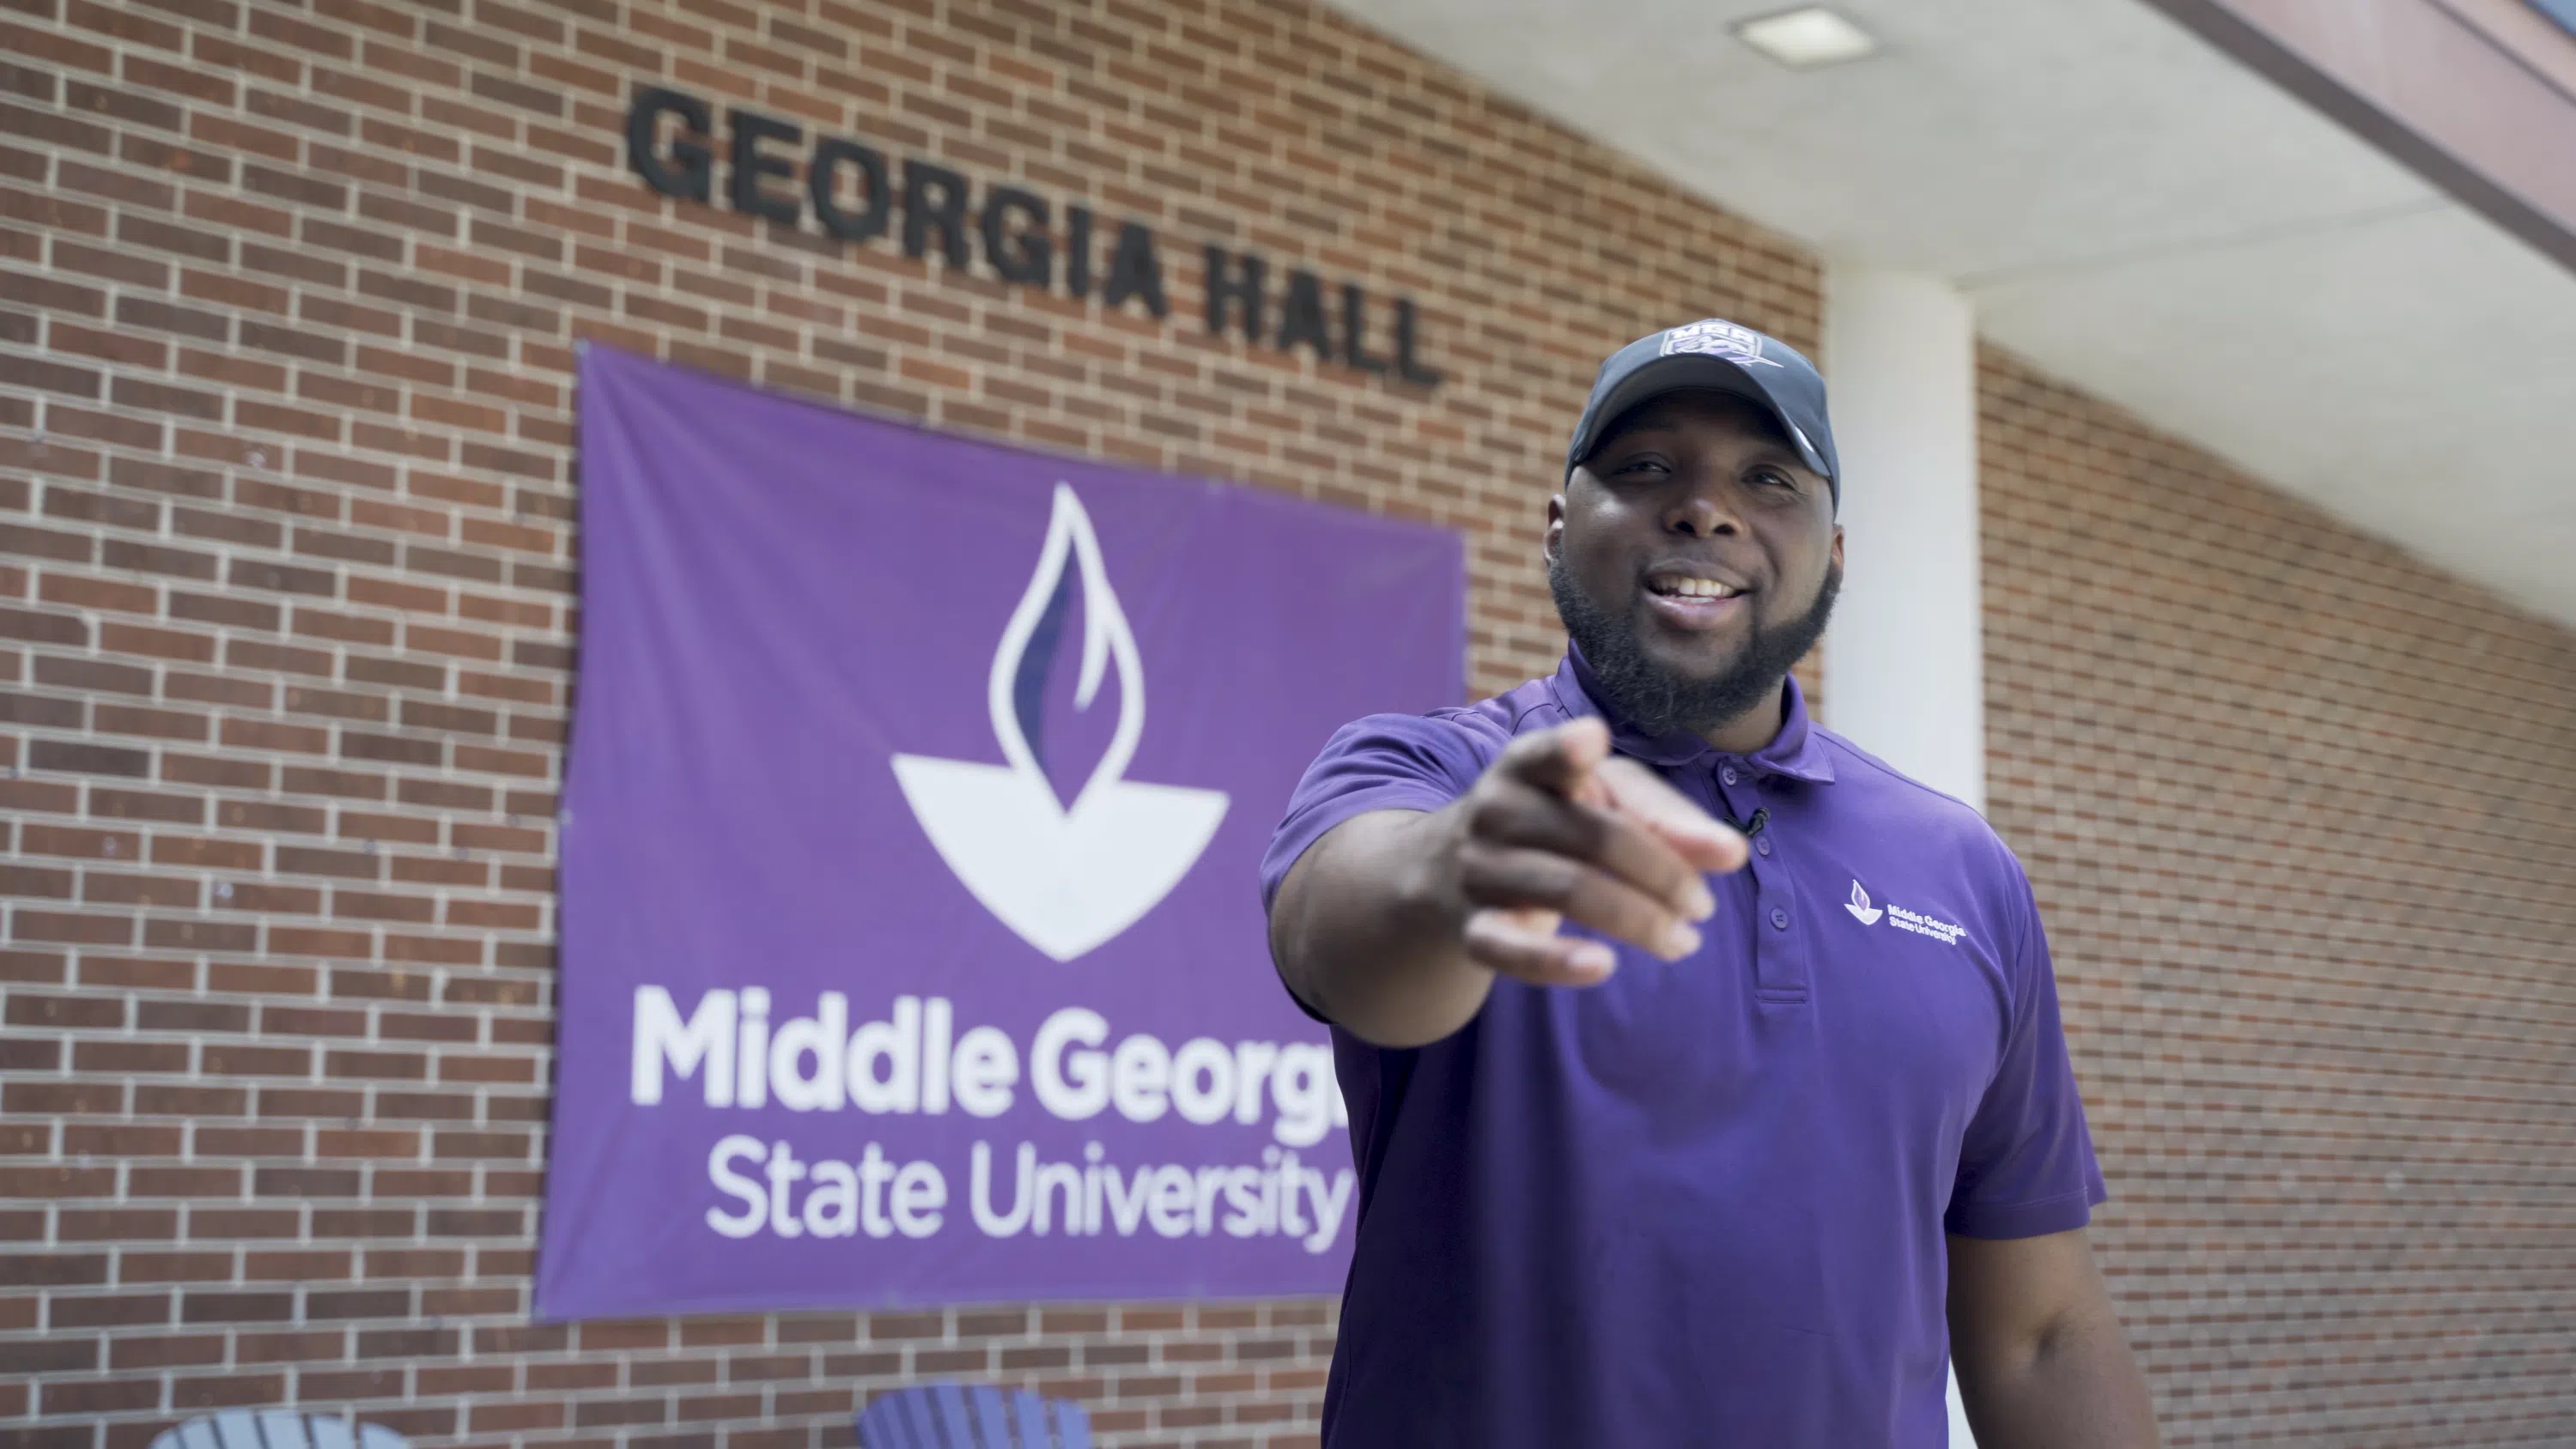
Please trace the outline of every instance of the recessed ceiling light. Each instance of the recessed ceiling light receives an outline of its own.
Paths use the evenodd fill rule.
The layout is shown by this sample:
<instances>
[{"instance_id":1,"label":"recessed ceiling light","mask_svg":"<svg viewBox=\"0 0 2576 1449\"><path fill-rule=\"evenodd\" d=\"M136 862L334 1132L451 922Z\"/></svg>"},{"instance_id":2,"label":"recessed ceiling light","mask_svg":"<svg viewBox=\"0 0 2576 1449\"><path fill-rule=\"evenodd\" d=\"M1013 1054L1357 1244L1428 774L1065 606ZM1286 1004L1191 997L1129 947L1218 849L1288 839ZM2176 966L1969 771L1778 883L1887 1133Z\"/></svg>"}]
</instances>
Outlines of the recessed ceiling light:
<instances>
[{"instance_id":1,"label":"recessed ceiling light","mask_svg":"<svg viewBox=\"0 0 2576 1449\"><path fill-rule=\"evenodd\" d=\"M1809 6L1741 22L1735 31L1745 43L1781 64L1800 69L1816 68L1860 59L1877 51L1877 40L1840 13L1823 6Z\"/></svg>"}]
</instances>

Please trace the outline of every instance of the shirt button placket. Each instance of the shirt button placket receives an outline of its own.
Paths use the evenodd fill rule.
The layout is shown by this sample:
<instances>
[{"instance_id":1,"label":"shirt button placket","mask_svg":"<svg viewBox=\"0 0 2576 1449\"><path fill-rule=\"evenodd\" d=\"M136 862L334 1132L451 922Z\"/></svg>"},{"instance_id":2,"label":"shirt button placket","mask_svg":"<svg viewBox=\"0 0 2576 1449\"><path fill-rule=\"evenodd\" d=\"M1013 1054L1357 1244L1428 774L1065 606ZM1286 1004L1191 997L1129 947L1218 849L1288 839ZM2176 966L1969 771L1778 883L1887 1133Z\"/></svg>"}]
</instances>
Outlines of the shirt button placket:
<instances>
[{"instance_id":1,"label":"shirt button placket","mask_svg":"<svg viewBox=\"0 0 2576 1449\"><path fill-rule=\"evenodd\" d=\"M1757 932L1755 944L1757 997L1773 1005L1804 1000L1809 988L1806 944L1794 930L1795 888L1784 863L1777 858L1767 815L1763 827L1751 835L1752 853L1747 868L1755 884L1758 916L1770 929ZM1754 770L1726 762L1716 769L1717 791L1732 819L1748 820L1763 807Z\"/></svg>"}]
</instances>

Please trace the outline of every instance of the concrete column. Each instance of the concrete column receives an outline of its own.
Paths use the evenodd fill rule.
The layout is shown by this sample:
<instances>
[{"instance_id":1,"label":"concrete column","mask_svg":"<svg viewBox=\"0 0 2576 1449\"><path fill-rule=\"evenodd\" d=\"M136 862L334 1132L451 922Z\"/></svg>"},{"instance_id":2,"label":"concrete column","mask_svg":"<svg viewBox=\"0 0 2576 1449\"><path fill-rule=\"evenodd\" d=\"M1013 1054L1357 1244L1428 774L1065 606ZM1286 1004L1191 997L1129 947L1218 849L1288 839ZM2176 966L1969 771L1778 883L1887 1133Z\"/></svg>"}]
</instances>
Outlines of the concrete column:
<instances>
[{"instance_id":1,"label":"concrete column","mask_svg":"<svg viewBox=\"0 0 2576 1449\"><path fill-rule=\"evenodd\" d=\"M1938 277L1837 265L1827 270L1823 367L1842 473L1847 572L1823 658L1825 723L1909 775L1983 810L1985 778L1974 330L1969 300Z\"/></svg>"},{"instance_id":2,"label":"concrete column","mask_svg":"<svg viewBox=\"0 0 2576 1449\"><path fill-rule=\"evenodd\" d=\"M1974 330L1970 304L1963 294L1936 277L1837 265L1827 271L1823 359L1843 483L1841 516L1846 529L1846 577L1823 660L1825 723L1913 777L1984 810L1985 778ZM1953 1373L1948 1391L1950 1443L1954 1449L1975 1449Z\"/></svg>"}]
</instances>

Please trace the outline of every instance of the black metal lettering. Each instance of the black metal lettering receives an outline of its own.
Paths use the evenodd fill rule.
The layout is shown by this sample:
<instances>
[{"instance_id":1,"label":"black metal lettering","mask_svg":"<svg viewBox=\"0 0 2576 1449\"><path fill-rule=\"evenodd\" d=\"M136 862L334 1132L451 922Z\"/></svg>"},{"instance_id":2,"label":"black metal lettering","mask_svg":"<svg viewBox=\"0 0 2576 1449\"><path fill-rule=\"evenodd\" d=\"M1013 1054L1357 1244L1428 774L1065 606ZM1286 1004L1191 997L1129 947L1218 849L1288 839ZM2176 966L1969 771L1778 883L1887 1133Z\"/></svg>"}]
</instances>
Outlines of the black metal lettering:
<instances>
[{"instance_id":1,"label":"black metal lettering","mask_svg":"<svg viewBox=\"0 0 2576 1449\"><path fill-rule=\"evenodd\" d=\"M979 219L985 262L1006 282L1047 287L1053 280L1053 255L1048 229L1052 213L1047 202L1034 194L1013 186L997 186L989 190ZM1015 230L1010 223L1015 216L1021 221Z\"/></svg>"},{"instance_id":2,"label":"black metal lettering","mask_svg":"<svg viewBox=\"0 0 2576 1449\"><path fill-rule=\"evenodd\" d=\"M703 141L691 138L709 135L712 118L707 103L692 96L661 87L640 87L635 93L625 122L629 165L650 188L663 195L707 204L711 195L711 154ZM663 115L677 115L686 128L672 138L666 153L658 144L659 120Z\"/></svg>"},{"instance_id":3,"label":"black metal lettering","mask_svg":"<svg viewBox=\"0 0 2576 1449\"><path fill-rule=\"evenodd\" d=\"M904 163L904 185L902 245L905 255L918 259L928 254L930 232L939 232L942 253L950 269L963 269L970 263L965 212L968 199L968 181L956 171L933 163L908 158Z\"/></svg>"},{"instance_id":4,"label":"black metal lettering","mask_svg":"<svg viewBox=\"0 0 2576 1449\"><path fill-rule=\"evenodd\" d=\"M1357 284L1345 283L1341 288L1343 335L1342 360L1352 367L1367 373L1382 374L1388 371L1390 364L1386 357L1369 353L1366 348L1366 299L1363 291Z\"/></svg>"},{"instance_id":5,"label":"black metal lettering","mask_svg":"<svg viewBox=\"0 0 2576 1449\"><path fill-rule=\"evenodd\" d=\"M1224 249L1211 243L1204 247L1206 278L1204 283L1206 328L1210 335L1224 335L1230 314L1240 312L1243 337L1249 342L1260 342L1263 333L1265 264L1260 256L1247 252L1237 261Z\"/></svg>"},{"instance_id":6,"label":"black metal lettering","mask_svg":"<svg viewBox=\"0 0 2576 1449\"><path fill-rule=\"evenodd\" d=\"M882 235L888 230L894 200L886 158L873 148L844 138L826 137L819 142L809 163L809 194L816 214L826 232L843 242L860 243ZM866 201L864 209L853 214L838 203L837 178L844 167L855 167L862 180Z\"/></svg>"},{"instance_id":7,"label":"black metal lettering","mask_svg":"<svg viewBox=\"0 0 2576 1449\"><path fill-rule=\"evenodd\" d=\"M1104 306L1115 309L1131 297L1142 297L1154 318L1167 318L1169 309L1151 231L1139 222L1122 222L1103 293Z\"/></svg>"},{"instance_id":8,"label":"black metal lettering","mask_svg":"<svg viewBox=\"0 0 2576 1449\"><path fill-rule=\"evenodd\" d=\"M1428 388L1436 386L1443 380L1443 373L1424 366L1417 360L1418 326L1416 308L1413 300L1400 298L1395 303L1395 340L1397 374L1402 380Z\"/></svg>"},{"instance_id":9,"label":"black metal lettering","mask_svg":"<svg viewBox=\"0 0 2576 1449\"><path fill-rule=\"evenodd\" d=\"M1078 301L1087 297L1092 289L1091 263L1092 257L1092 213L1086 208L1075 204L1067 208L1068 224L1066 270L1066 285L1069 295Z\"/></svg>"},{"instance_id":10,"label":"black metal lettering","mask_svg":"<svg viewBox=\"0 0 2576 1449\"><path fill-rule=\"evenodd\" d=\"M793 226L799 221L800 203L791 196L780 196L762 187L763 178L793 178L793 168L785 159L760 153L759 144L770 139L791 146L801 146L804 134L800 126L755 112L734 108L728 115L731 138L728 198L736 211Z\"/></svg>"},{"instance_id":11,"label":"black metal lettering","mask_svg":"<svg viewBox=\"0 0 2576 1449\"><path fill-rule=\"evenodd\" d=\"M1320 281L1311 271L1297 270L1291 272L1283 301L1281 322L1275 345L1285 353L1300 344L1310 346L1319 362L1335 361L1326 322Z\"/></svg>"}]
</instances>

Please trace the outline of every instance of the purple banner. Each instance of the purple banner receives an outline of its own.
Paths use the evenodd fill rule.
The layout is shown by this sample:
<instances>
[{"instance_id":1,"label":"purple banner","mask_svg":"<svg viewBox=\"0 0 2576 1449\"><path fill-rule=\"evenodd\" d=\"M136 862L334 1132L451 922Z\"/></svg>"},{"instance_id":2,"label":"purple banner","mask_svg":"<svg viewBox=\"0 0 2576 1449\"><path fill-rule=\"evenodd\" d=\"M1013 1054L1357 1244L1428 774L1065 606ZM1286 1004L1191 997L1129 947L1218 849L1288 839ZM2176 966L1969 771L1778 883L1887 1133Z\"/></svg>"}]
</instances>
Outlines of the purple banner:
<instances>
[{"instance_id":1,"label":"purple banner","mask_svg":"<svg viewBox=\"0 0 2576 1449\"><path fill-rule=\"evenodd\" d=\"M535 1308L547 1320L745 1309L1338 1292L1357 1192L1326 1036L1280 992L1267 959L1256 864L1300 772L1335 727L1365 712L1435 708L1462 695L1464 558L1455 535L1241 489L949 438L786 399L592 347L580 368L582 619L579 682L562 826L560 1056Z\"/></svg>"}]
</instances>

